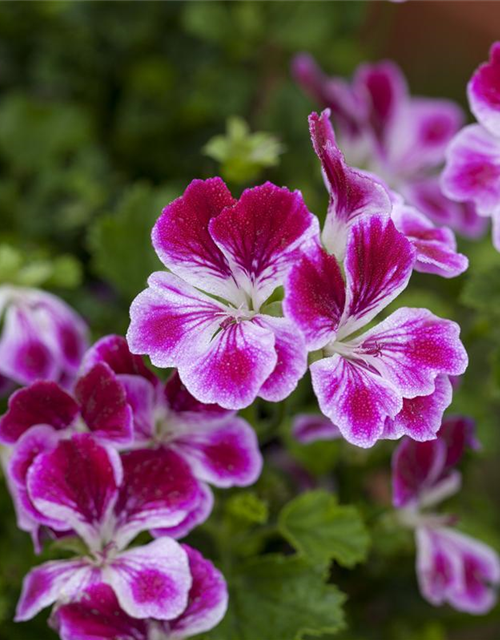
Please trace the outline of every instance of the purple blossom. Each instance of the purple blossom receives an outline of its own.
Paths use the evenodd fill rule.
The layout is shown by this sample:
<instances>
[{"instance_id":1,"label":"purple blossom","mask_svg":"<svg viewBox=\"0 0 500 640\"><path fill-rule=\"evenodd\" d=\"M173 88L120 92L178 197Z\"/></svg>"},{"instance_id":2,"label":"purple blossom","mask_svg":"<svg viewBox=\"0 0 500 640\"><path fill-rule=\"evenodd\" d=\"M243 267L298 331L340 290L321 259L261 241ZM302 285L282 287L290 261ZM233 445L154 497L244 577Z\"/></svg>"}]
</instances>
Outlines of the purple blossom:
<instances>
[{"instance_id":1,"label":"purple blossom","mask_svg":"<svg viewBox=\"0 0 500 640\"><path fill-rule=\"evenodd\" d=\"M9 381L21 385L27 385L39 379L53 380L68 388L73 381L88 343L87 328L82 318L61 299L47 292L35 289L6 285L1 285L0 290L0 316L2 316L2 327L0 339L0 377L3 387Z\"/></svg>"},{"instance_id":2,"label":"purple blossom","mask_svg":"<svg viewBox=\"0 0 500 640\"><path fill-rule=\"evenodd\" d=\"M416 208L437 224L448 225L465 236L476 237L484 232L484 220L477 215L473 206L450 201L440 190L439 173L444 162L446 147L463 124L463 116L458 106L447 100L411 97L401 70L390 61L360 65L350 83L338 77L327 77L308 54L300 54L294 59L292 71L297 81L310 96L322 106L330 109L340 146L345 152L351 164L368 170L381 177L392 189L401 194L410 205Z\"/></svg>"},{"instance_id":3,"label":"purple blossom","mask_svg":"<svg viewBox=\"0 0 500 640\"><path fill-rule=\"evenodd\" d=\"M148 355L157 367L176 367L183 383L193 396L203 403L216 403L229 410L247 407L258 396L271 401L279 401L289 395L306 370L306 352L304 344L289 320L267 314L265 306L272 293L282 284L291 266L317 233L317 220L307 209L300 194L268 183L248 190L236 201L219 177L204 181L194 180L182 196L166 207L154 227L152 237L155 250L169 271L153 273L148 281L149 287L137 296L131 307L131 322L127 336L131 352Z\"/></svg>"},{"instance_id":4,"label":"purple blossom","mask_svg":"<svg viewBox=\"0 0 500 640\"><path fill-rule=\"evenodd\" d=\"M495 587L500 584L500 559L497 553L486 545L449 527L456 520L450 516L431 513L427 511L458 491L461 483L461 475L455 468L467 447L478 448L474 433L474 424L469 418L453 417L445 420L435 440L428 442L417 442L404 438L393 455L393 504L399 511L400 522L414 529L417 549L416 569L421 593L432 604L436 606L448 603L456 609L476 614L486 613L495 605Z\"/></svg>"},{"instance_id":5,"label":"purple blossom","mask_svg":"<svg viewBox=\"0 0 500 640\"><path fill-rule=\"evenodd\" d=\"M473 202L480 216L491 216L493 228L493 244L500 252L500 66L500 41L491 47L489 62L480 66L473 75L468 85L468 96L470 107L479 124L470 125L464 128L454 137L447 151L447 164L442 176L443 190L448 197L459 202Z\"/></svg>"},{"instance_id":6,"label":"purple blossom","mask_svg":"<svg viewBox=\"0 0 500 640\"><path fill-rule=\"evenodd\" d=\"M189 594L193 587L191 564L204 564L202 571L215 572L213 568L195 552L182 547L171 538L163 537L143 546L127 549L130 542L140 533L156 527L170 527L180 523L192 509L198 498L198 486L193 477L186 473L185 464L179 456L159 457L156 451L136 451L120 455L108 445L98 443L91 434L77 434L58 442L53 449L37 456L27 472L27 492L38 512L61 531L72 529L88 547L85 555L68 560L50 561L35 568L26 576L15 616L18 621L30 619L42 609L55 603L62 604L80 599L85 589L102 583L111 589L124 614L132 618L166 620L183 625L179 618L190 608ZM218 611L216 617L223 613L221 603L225 601L225 584L217 573L219 598L208 597Z\"/></svg>"}]
</instances>

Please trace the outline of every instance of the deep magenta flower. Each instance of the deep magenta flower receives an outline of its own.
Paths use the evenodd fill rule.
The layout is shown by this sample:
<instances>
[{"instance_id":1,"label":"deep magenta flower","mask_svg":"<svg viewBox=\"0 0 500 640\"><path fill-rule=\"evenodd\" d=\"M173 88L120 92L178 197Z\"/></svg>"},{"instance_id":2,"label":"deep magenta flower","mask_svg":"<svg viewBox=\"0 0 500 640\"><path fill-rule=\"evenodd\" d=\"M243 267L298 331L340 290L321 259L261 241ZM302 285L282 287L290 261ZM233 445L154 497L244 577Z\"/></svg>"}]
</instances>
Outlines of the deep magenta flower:
<instances>
[{"instance_id":1,"label":"deep magenta flower","mask_svg":"<svg viewBox=\"0 0 500 640\"><path fill-rule=\"evenodd\" d=\"M88 342L87 328L82 318L61 299L49 293L36 289L6 285L1 285L0 290L0 317L2 317L2 328L0 338L0 376L20 385L27 385L39 379L54 380L67 387L73 382Z\"/></svg>"},{"instance_id":2,"label":"deep magenta flower","mask_svg":"<svg viewBox=\"0 0 500 640\"><path fill-rule=\"evenodd\" d=\"M446 100L411 97L401 70L390 61L360 65L350 83L338 77L327 77L308 54L299 54L292 63L294 76L306 92L321 105L331 110L340 147L344 150L351 164L371 171L382 178L389 186L404 197L406 201L438 224L444 224L469 237L476 237L484 231L484 220L478 216L472 206L451 201L442 194L439 182L439 173L444 162L447 144L462 126L463 116L457 104Z\"/></svg>"},{"instance_id":3,"label":"deep magenta flower","mask_svg":"<svg viewBox=\"0 0 500 640\"><path fill-rule=\"evenodd\" d=\"M148 288L137 296L130 309L131 321L127 336L131 352L138 354L148 354L155 365L162 368L176 367L183 383L194 397L204 403L216 403L228 409L238 409L248 406L258 396L271 401L283 400L293 390L306 369L306 348L290 321L267 313L266 303L275 290L282 285L290 267L317 232L317 220L307 209L300 194L268 183L248 190L236 201L219 177L204 181L194 180L182 196L166 207L154 227L152 237L155 250L170 272L158 272L151 275Z\"/></svg>"},{"instance_id":4,"label":"deep magenta flower","mask_svg":"<svg viewBox=\"0 0 500 640\"><path fill-rule=\"evenodd\" d=\"M73 559L50 561L35 568L26 576L16 615L18 621L30 619L48 605L76 600L87 586L104 583L111 587L122 609L130 616L144 619L175 620L186 611L192 580L188 552L172 539L166 536L146 545L127 549L130 542L140 533L153 528L176 526L196 504L199 488L193 477L185 473L183 461L172 453L168 461L154 450L131 452L120 455L108 445L99 444L91 434L78 434L57 443L53 449L37 456L28 471L27 488L30 498L39 513L53 522L52 526L62 531L70 529L78 535L87 547L87 554Z\"/></svg>"},{"instance_id":5,"label":"deep magenta flower","mask_svg":"<svg viewBox=\"0 0 500 640\"><path fill-rule=\"evenodd\" d=\"M321 410L334 424L348 441L361 447L370 447L380 438L398 438L405 434L418 440L433 439L439 427L443 411L451 403L451 385L447 376L462 374L467 365L467 356L459 337L459 327L453 322L436 317L429 310L402 308L363 334L357 334L364 327L406 287L413 268L416 250L388 217L373 215L360 218L349 227L343 271L345 278L336 259L317 244L291 268L285 288L284 311L303 333L309 350L320 352L310 367L313 386ZM420 411L420 420L415 419L416 411Z\"/></svg>"},{"instance_id":6,"label":"deep magenta flower","mask_svg":"<svg viewBox=\"0 0 500 640\"><path fill-rule=\"evenodd\" d=\"M62 640L94 640L98 638L104 640L182 640L191 636L208 631L218 624L224 615L227 607L227 591L223 577L216 569L195 550L186 545L181 545L188 557L192 581L188 596L188 605L178 618L167 621L134 618L128 615L121 607L112 588L103 583L90 586L72 602L56 607L51 618L51 624L58 632Z\"/></svg>"},{"instance_id":7,"label":"deep magenta flower","mask_svg":"<svg viewBox=\"0 0 500 640\"><path fill-rule=\"evenodd\" d=\"M400 522L414 529L417 549L416 569L421 593L433 605L449 604L459 610L478 614L487 612L493 607L496 599L495 589L500 583L500 559L497 553L486 545L449 527L456 518L425 511L459 491L462 476L455 468L467 447L477 448L478 444L474 434L474 424L467 418L454 417L444 421L436 439L429 442L420 442L404 439L395 451L393 458L393 504L399 511Z\"/></svg>"},{"instance_id":8,"label":"deep magenta flower","mask_svg":"<svg viewBox=\"0 0 500 640\"><path fill-rule=\"evenodd\" d=\"M100 340L87 352L83 364L83 370L91 369L99 364L104 363L112 369L125 391L128 403L132 407L135 427L133 450L152 449L167 460L173 455L181 457L189 466L194 476L199 480L202 491L202 498L196 510L183 522L167 533L172 536L180 537L198 523L204 521L211 510L213 499L207 483L219 487L246 486L254 483L260 474L263 463L254 429L244 420L236 416L234 412L213 404L209 405L197 401L184 386L175 371L164 385L145 365L139 356L131 354L124 338L113 335Z\"/></svg>"},{"instance_id":9,"label":"deep magenta flower","mask_svg":"<svg viewBox=\"0 0 500 640\"><path fill-rule=\"evenodd\" d=\"M493 228L493 244L500 252L500 66L500 41L491 47L489 62L480 66L473 75L468 85L468 96L470 107L479 124L470 125L461 130L454 138L449 146L447 154L447 164L442 177L442 187L447 196L459 202L472 201L481 216L491 216Z\"/></svg>"},{"instance_id":10,"label":"deep magenta flower","mask_svg":"<svg viewBox=\"0 0 500 640\"><path fill-rule=\"evenodd\" d=\"M346 164L343 156L336 144L333 128L330 121L330 110L325 110L320 115L313 113L308 117L313 147L321 162L323 174L330 198L325 224L322 233L322 241L327 250L342 259L344 255L348 231L351 225L361 217L374 214L390 216L398 229L409 239L415 250L415 260L414 269L421 272L432 273L447 277L454 277L464 272L469 265L466 257L456 252L456 241L453 232L447 227L438 228L424 215L414 208L406 204L401 196L390 189L380 178L351 168Z\"/></svg>"}]
</instances>

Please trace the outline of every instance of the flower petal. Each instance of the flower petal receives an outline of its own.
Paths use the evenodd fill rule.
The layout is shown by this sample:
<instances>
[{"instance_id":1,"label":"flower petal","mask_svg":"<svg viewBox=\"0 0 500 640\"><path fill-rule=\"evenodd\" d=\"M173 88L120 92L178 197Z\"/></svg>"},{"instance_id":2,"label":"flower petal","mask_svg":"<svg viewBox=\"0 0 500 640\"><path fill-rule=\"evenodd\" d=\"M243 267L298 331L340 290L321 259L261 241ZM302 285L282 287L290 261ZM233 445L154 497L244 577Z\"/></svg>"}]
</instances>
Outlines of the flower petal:
<instances>
[{"instance_id":1,"label":"flower petal","mask_svg":"<svg viewBox=\"0 0 500 640\"><path fill-rule=\"evenodd\" d=\"M419 396L409 399L404 397L402 410L392 419L388 419L384 428L383 437L389 439L397 439L404 435L421 442L434 439L441 426L443 414L452 401L452 385L447 376L438 376L435 381L435 390L427 396Z\"/></svg>"},{"instance_id":2,"label":"flower petal","mask_svg":"<svg viewBox=\"0 0 500 640\"><path fill-rule=\"evenodd\" d=\"M471 125L464 128L454 139L447 149L447 163L442 175L441 182L444 194L452 199L460 201L471 201L475 204L478 214L485 216L500 213L500 138L493 138L489 132L479 125Z\"/></svg>"},{"instance_id":3,"label":"flower petal","mask_svg":"<svg viewBox=\"0 0 500 640\"><path fill-rule=\"evenodd\" d=\"M394 417L402 408L402 398L389 382L367 368L362 361L348 360L337 354L331 357L314 362L310 367L313 387L319 402L320 409L340 430L343 437L351 443L364 448L371 447L381 437L387 416Z\"/></svg>"},{"instance_id":4,"label":"flower petal","mask_svg":"<svg viewBox=\"0 0 500 640\"><path fill-rule=\"evenodd\" d=\"M256 435L252 427L243 419L234 417L220 425L207 425L186 431L182 436L174 441L174 445L177 451L188 461L195 476L199 479L219 487L246 486L254 483L259 476L262 468L262 460Z\"/></svg>"},{"instance_id":5,"label":"flower petal","mask_svg":"<svg viewBox=\"0 0 500 640\"><path fill-rule=\"evenodd\" d=\"M428 395L434 391L436 377L441 374L448 375L459 375L465 371L468 361L467 355L459 338L460 328L455 322L439 318L426 309L400 308L375 327L350 343L356 345L370 365L393 384L405 398L413 398Z\"/></svg>"},{"instance_id":6,"label":"flower petal","mask_svg":"<svg viewBox=\"0 0 500 640\"><path fill-rule=\"evenodd\" d=\"M466 448L479 449L480 444L475 435L475 422L470 418L463 416L450 416L444 420L438 434L439 438L445 442L447 450L446 464L446 468L454 467L461 459L465 452Z\"/></svg>"},{"instance_id":7,"label":"flower petal","mask_svg":"<svg viewBox=\"0 0 500 640\"><path fill-rule=\"evenodd\" d=\"M35 507L47 517L62 522L65 529L72 528L93 548L100 542L100 534L106 525L117 498L122 472L119 456L114 450L97 443L90 434L78 434L67 440L60 441L55 449L37 456L30 467L27 478L27 484L29 495Z\"/></svg>"},{"instance_id":8,"label":"flower petal","mask_svg":"<svg viewBox=\"0 0 500 640\"><path fill-rule=\"evenodd\" d=\"M148 640L148 631L146 622L130 616L122 610L114 592L106 583L98 583L88 587L73 601L58 607L53 614L51 622L63 640Z\"/></svg>"},{"instance_id":9,"label":"flower petal","mask_svg":"<svg viewBox=\"0 0 500 640\"><path fill-rule=\"evenodd\" d=\"M125 393L126 401L132 411L133 417L133 424L134 440L139 441L144 440L148 441L154 436L155 420L156 390L154 386L146 379L138 375L118 374L117 379Z\"/></svg>"},{"instance_id":10,"label":"flower petal","mask_svg":"<svg viewBox=\"0 0 500 640\"><path fill-rule=\"evenodd\" d=\"M309 117L309 125L313 147L321 162L324 178L330 197L330 202L326 220L322 235L322 241L327 250L341 260L344 256L348 228L350 224L360 216L375 214L389 216L391 209L391 202L389 196L383 186L373 180L368 176L348 167L341 152L336 144L333 129L329 118L330 114L329 110L325 110L319 115L313 112Z\"/></svg>"},{"instance_id":11,"label":"flower petal","mask_svg":"<svg viewBox=\"0 0 500 640\"><path fill-rule=\"evenodd\" d=\"M216 403L228 409L241 409L252 403L266 380L270 376L277 364L277 354L275 348L275 336L273 332L252 321L244 321L232 323L215 336L206 352L183 360L178 368L181 379L191 393L200 401L206 403Z\"/></svg>"},{"instance_id":12,"label":"flower petal","mask_svg":"<svg viewBox=\"0 0 500 640\"><path fill-rule=\"evenodd\" d=\"M277 362L274 369L262 386L258 395L268 401L277 402L283 400L295 390L299 381L304 375L307 369L307 349L301 333L288 319L266 315L262 315L255 318L255 322L262 327L273 331L275 338L274 348L277 355Z\"/></svg>"},{"instance_id":13,"label":"flower petal","mask_svg":"<svg viewBox=\"0 0 500 640\"><path fill-rule=\"evenodd\" d=\"M433 273L448 278L458 276L468 268L468 259L463 255L456 252L456 242L453 232L447 227L438 228L424 215L412 207L402 204L393 208L392 218L398 230L408 238L416 250L415 270L425 273Z\"/></svg>"},{"instance_id":14,"label":"flower petal","mask_svg":"<svg viewBox=\"0 0 500 640\"><path fill-rule=\"evenodd\" d=\"M341 338L349 335L366 324L380 311L399 295L408 283L414 264L415 252L410 242L396 228L392 220L373 215L367 218L361 218L351 227L344 264L346 275L346 303L337 338Z\"/></svg>"},{"instance_id":15,"label":"flower petal","mask_svg":"<svg viewBox=\"0 0 500 640\"><path fill-rule=\"evenodd\" d=\"M302 250L319 231L317 219L308 210L299 191L292 192L269 183L245 190L239 200L234 206L226 208L220 215L212 219L209 225L210 233L217 245L228 259L231 269L241 288L251 297L254 309L258 310L277 287L282 285L286 274Z\"/></svg>"},{"instance_id":16,"label":"flower petal","mask_svg":"<svg viewBox=\"0 0 500 640\"><path fill-rule=\"evenodd\" d=\"M235 201L223 181L219 177L206 180L193 180L182 196L166 207L156 223L152 233L153 246L163 263L175 274L190 284L208 292L231 301L234 290L234 281L226 259L214 242L209 232L209 223L227 207L234 205Z\"/></svg>"},{"instance_id":17,"label":"flower petal","mask_svg":"<svg viewBox=\"0 0 500 640\"><path fill-rule=\"evenodd\" d=\"M497 42L492 45L490 52L490 58L489 62L481 65L475 72L468 85L468 96L471 109L478 121L496 137L500 137L500 42Z\"/></svg>"},{"instance_id":18,"label":"flower petal","mask_svg":"<svg viewBox=\"0 0 500 640\"><path fill-rule=\"evenodd\" d=\"M176 539L184 538L190 531L207 520L211 513L213 508L214 500L213 493L205 483L199 482L200 497L199 502L195 508L187 514L185 518L177 525L170 527L154 529L150 533L155 537L167 536Z\"/></svg>"},{"instance_id":19,"label":"flower petal","mask_svg":"<svg viewBox=\"0 0 500 640\"><path fill-rule=\"evenodd\" d=\"M162 272L155 272L148 280L149 288L139 294L132 303L130 310L131 323L127 333L127 339L130 349L133 353L149 355L154 365L163 368L177 366L181 359L189 359L192 353L202 351L208 347L213 336L223 321L223 314L228 309L215 300L206 296L174 275Z\"/></svg>"},{"instance_id":20,"label":"flower petal","mask_svg":"<svg viewBox=\"0 0 500 640\"><path fill-rule=\"evenodd\" d=\"M176 619L169 622L169 637L173 640L179 640L213 629L222 619L227 609L228 601L228 595L226 583L222 574L196 550L186 545L181 545L188 555L190 571L193 581L189 594L188 605L184 612Z\"/></svg>"},{"instance_id":21,"label":"flower petal","mask_svg":"<svg viewBox=\"0 0 500 640\"><path fill-rule=\"evenodd\" d=\"M35 425L44 424L49 425L56 430L64 429L72 423L79 413L78 405L65 391L54 382L39 381L26 388L14 392L10 398L7 412L0 421L0 441L6 444L11 444L15 442L28 430Z\"/></svg>"},{"instance_id":22,"label":"flower petal","mask_svg":"<svg viewBox=\"0 0 500 640\"><path fill-rule=\"evenodd\" d=\"M121 444L129 444L133 437L133 421L132 408L128 405L126 394L124 389L109 366L103 362L95 364L83 377L78 380L75 389L75 395L81 406L81 415L91 432L103 440Z\"/></svg>"},{"instance_id":23,"label":"flower petal","mask_svg":"<svg viewBox=\"0 0 500 640\"><path fill-rule=\"evenodd\" d=\"M15 620L19 622L31 619L41 610L57 601L72 598L84 588L93 580L95 572L90 564L82 558L75 560L60 560L45 563L31 570L24 579L21 596L17 606Z\"/></svg>"},{"instance_id":24,"label":"flower petal","mask_svg":"<svg viewBox=\"0 0 500 640\"><path fill-rule=\"evenodd\" d=\"M164 388L164 395L168 409L174 414L175 420L183 423L190 422L202 422L205 424L208 422L221 422L235 413L216 404L206 404L198 401L187 389L180 379L178 372L174 372L167 381Z\"/></svg>"},{"instance_id":25,"label":"flower petal","mask_svg":"<svg viewBox=\"0 0 500 640\"><path fill-rule=\"evenodd\" d=\"M292 435L302 444L307 444L318 441L327 440L334 440L340 438L342 434L338 428L327 418L318 414L299 414L293 419L292 428Z\"/></svg>"},{"instance_id":26,"label":"flower petal","mask_svg":"<svg viewBox=\"0 0 500 640\"><path fill-rule=\"evenodd\" d=\"M187 463L172 450L165 448L136 450L122 454L123 478L115 508L116 523L114 539L119 548L124 548L138 533L156 528L176 526L184 520L187 514L196 508L200 500L200 492L198 483L191 472Z\"/></svg>"},{"instance_id":27,"label":"flower petal","mask_svg":"<svg viewBox=\"0 0 500 640\"><path fill-rule=\"evenodd\" d=\"M188 595L192 582L187 554L179 544L172 539L164 537L141 547L136 547L120 555L108 566L103 571L104 580L112 587L123 610L131 616L142 619L153 618L160 620L170 620L176 618L185 610L188 603Z\"/></svg>"},{"instance_id":28,"label":"flower petal","mask_svg":"<svg viewBox=\"0 0 500 640\"><path fill-rule=\"evenodd\" d=\"M285 314L301 331L305 338L308 350L320 349L334 339L345 304L345 285L336 258L327 254L322 248L316 246L311 249L292 267L285 286L285 298L283 304Z\"/></svg>"}]
</instances>

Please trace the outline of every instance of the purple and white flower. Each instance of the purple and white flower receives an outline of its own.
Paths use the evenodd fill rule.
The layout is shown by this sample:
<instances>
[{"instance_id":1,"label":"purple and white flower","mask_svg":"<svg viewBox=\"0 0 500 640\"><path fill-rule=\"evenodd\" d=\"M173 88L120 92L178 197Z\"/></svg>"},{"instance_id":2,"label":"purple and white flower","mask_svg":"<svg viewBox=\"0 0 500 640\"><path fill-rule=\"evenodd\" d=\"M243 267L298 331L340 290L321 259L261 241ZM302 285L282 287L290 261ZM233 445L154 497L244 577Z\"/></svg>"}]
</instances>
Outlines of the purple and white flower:
<instances>
[{"instance_id":1,"label":"purple and white flower","mask_svg":"<svg viewBox=\"0 0 500 640\"><path fill-rule=\"evenodd\" d=\"M127 549L130 542L140 533L154 528L176 526L194 509L199 498L199 487L184 461L172 451L168 457L160 456L156 450L143 450L120 455L110 446L97 442L91 434L77 434L58 442L53 449L37 456L27 473L27 491L34 506L43 517L50 520L54 529L61 531L71 530L86 544L87 554L68 560L50 561L35 568L26 576L16 615L17 621L28 620L44 608L55 603L63 603L77 599L88 586L104 583L111 588L121 608L129 616L142 619L177 620L187 609L193 581L190 566L189 553L170 537L163 537L143 546Z\"/></svg>"},{"instance_id":2,"label":"purple and white flower","mask_svg":"<svg viewBox=\"0 0 500 640\"><path fill-rule=\"evenodd\" d=\"M461 475L455 468L467 447L478 448L474 433L474 424L468 418L454 417L444 421L436 439L429 442L417 442L404 438L393 455L393 500L401 523L414 529L417 550L416 569L421 593L431 604L438 606L447 603L459 610L475 614L487 613L494 605L496 600L495 588L500 584L500 559L497 553L485 544L451 528L455 518L426 511L458 491L461 483Z\"/></svg>"},{"instance_id":3,"label":"purple and white flower","mask_svg":"<svg viewBox=\"0 0 500 640\"><path fill-rule=\"evenodd\" d=\"M237 202L219 177L204 181L194 180L183 195L166 207L154 227L152 236L154 248L169 272L157 272L150 276L147 289L138 295L130 309L131 321L127 338L132 353L149 355L154 365L162 368L176 367L183 383L193 396L203 403L216 403L227 409L238 409L248 406L258 396L271 401L280 401L289 395L305 372L307 366L305 345L288 319L267 314L266 304L273 292L282 285L290 268L318 232L316 219L307 209L299 192L292 192L268 183L245 191Z\"/></svg>"},{"instance_id":4,"label":"purple and white flower","mask_svg":"<svg viewBox=\"0 0 500 640\"><path fill-rule=\"evenodd\" d=\"M0 338L0 379L5 379L19 385L27 385L39 379L56 381L67 388L72 384L88 343L87 328L82 318L61 299L50 293L36 289L6 285L1 285L0 290L0 316L2 328Z\"/></svg>"},{"instance_id":5,"label":"purple and white flower","mask_svg":"<svg viewBox=\"0 0 500 640\"><path fill-rule=\"evenodd\" d=\"M480 216L490 216L492 220L494 245L500 252L500 42L496 42L491 48L489 61L478 68L468 84L468 96L470 107L478 122L462 129L453 139L447 151L447 164L442 176L442 188L448 197L459 202L473 202Z\"/></svg>"},{"instance_id":6,"label":"purple and white flower","mask_svg":"<svg viewBox=\"0 0 500 640\"><path fill-rule=\"evenodd\" d=\"M425 214L428 218L437 224L449 226L465 236L476 237L485 230L485 221L477 215L473 206L467 203L461 204L449 200L440 190L439 173L444 162L446 147L463 123L463 114L456 104L447 100L411 97L403 74L395 64L389 61L360 65L350 83L338 77L327 77L308 54L299 54L293 62L293 73L298 82L309 95L321 105L330 109L340 145L352 165L366 169L381 177L389 187L402 195L409 204Z\"/></svg>"}]
</instances>

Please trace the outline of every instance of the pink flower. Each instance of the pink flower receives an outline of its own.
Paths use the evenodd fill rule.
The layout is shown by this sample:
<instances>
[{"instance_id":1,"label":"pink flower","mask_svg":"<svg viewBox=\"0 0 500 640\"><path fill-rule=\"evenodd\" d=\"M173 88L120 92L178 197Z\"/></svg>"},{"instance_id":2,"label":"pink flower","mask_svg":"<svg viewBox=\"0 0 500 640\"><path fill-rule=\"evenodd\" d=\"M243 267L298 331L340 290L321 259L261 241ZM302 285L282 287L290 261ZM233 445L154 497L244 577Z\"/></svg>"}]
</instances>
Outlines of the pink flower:
<instances>
[{"instance_id":1,"label":"pink flower","mask_svg":"<svg viewBox=\"0 0 500 640\"><path fill-rule=\"evenodd\" d=\"M311 136L314 149L320 160L330 200L322 236L323 245L341 260L344 255L347 236L350 226L361 217L374 214L390 216L398 229L408 238L415 250L415 260L414 269L418 271L432 273L447 277L454 277L464 272L469 265L466 257L456 252L456 243L454 233L447 227L437 228L428 218L413 207L406 205L402 197L389 189L382 180L373 175L354 170L347 166L341 152L336 145L334 133L329 117L329 109L320 114L312 113L309 118Z\"/></svg>"},{"instance_id":2,"label":"pink flower","mask_svg":"<svg viewBox=\"0 0 500 640\"><path fill-rule=\"evenodd\" d=\"M153 230L153 246L169 272L156 272L148 280L149 287L137 296L131 307L131 322L127 336L131 352L138 354L148 354L155 365L162 368L176 367L183 383L193 396L203 403L216 403L229 410L247 407L258 396L271 401L279 401L289 395L306 370L306 352L304 344L289 320L267 314L266 304L274 291L282 285L289 269L317 231L317 220L307 209L300 194L269 184L246 190L237 202L219 177L204 181L194 180L182 196L164 209Z\"/></svg>"},{"instance_id":3,"label":"pink flower","mask_svg":"<svg viewBox=\"0 0 500 640\"><path fill-rule=\"evenodd\" d=\"M473 75L468 85L468 95L470 107L479 123L465 127L455 136L448 149L447 156L447 164L442 176L443 190L448 197L459 202L472 201L481 216L491 216L493 225L493 244L500 252L500 74L500 41L491 47L490 61L480 66Z\"/></svg>"},{"instance_id":4,"label":"pink flower","mask_svg":"<svg viewBox=\"0 0 500 640\"><path fill-rule=\"evenodd\" d=\"M165 384L161 384L158 378L144 366L141 358L130 353L125 339L119 336L107 336L96 343L84 357L83 370L91 369L99 364L109 366L126 392L127 400L133 411L135 428L134 451L155 450L158 456L165 456L166 461L172 455L178 456L186 462L202 488L201 500L195 511L189 514L187 519L168 532L170 536L179 537L184 535L196 524L205 520L211 510L213 499L207 483L220 487L245 486L255 483L260 474L263 463L254 429L244 420L236 416L234 412L213 404L208 406L196 400L183 385L177 373L173 373Z\"/></svg>"},{"instance_id":5,"label":"pink flower","mask_svg":"<svg viewBox=\"0 0 500 640\"><path fill-rule=\"evenodd\" d=\"M3 285L0 289L0 313L3 317L3 326L0 338L0 376L21 385L27 385L39 379L54 380L68 387L73 381L87 345L87 327L79 315L58 297L41 290Z\"/></svg>"},{"instance_id":6,"label":"pink flower","mask_svg":"<svg viewBox=\"0 0 500 640\"><path fill-rule=\"evenodd\" d=\"M127 549L130 542L140 533L156 527L170 527L180 523L193 508L198 498L198 487L194 478L185 472L185 463L172 452L167 459L153 450L132 452L119 456L109 445L100 444L89 434L78 434L57 443L53 449L37 456L28 472L27 489L31 501L42 516L52 521L53 527L61 531L72 529L88 547L85 555L68 560L50 561L35 568L26 576L16 615L18 621L30 619L48 605L76 600L87 587L103 583L111 588L121 608L129 616L143 619L176 620L186 611L193 582L190 566L190 553L171 538L163 537L143 546ZM202 559L195 555L194 562ZM219 587L225 589L221 579Z\"/></svg>"},{"instance_id":7,"label":"pink flower","mask_svg":"<svg viewBox=\"0 0 500 640\"><path fill-rule=\"evenodd\" d=\"M311 56L301 53L293 62L293 73L298 82L311 97L321 105L330 108L341 148L345 151L351 164L368 169L379 176L393 189L402 195L409 204L421 211L435 223L448 225L466 236L476 237L484 231L484 222L470 205L454 203L442 194L439 184L439 172L445 159L446 146L462 125L463 117L460 108L451 101L410 96L405 79L400 69L390 61L360 65L350 83L338 77L329 78L319 68Z\"/></svg>"},{"instance_id":8,"label":"pink flower","mask_svg":"<svg viewBox=\"0 0 500 640\"><path fill-rule=\"evenodd\" d=\"M477 614L485 613L493 607L496 599L494 587L500 584L500 559L497 553L486 545L450 528L455 518L426 512L431 507L435 506L458 491L461 483L461 474L453 468L460 460L466 448L478 446L474 433L474 424L467 418L455 417L445 420L435 440L428 442L417 442L406 439L401 442L393 456L393 501L402 523L414 529L417 549L416 569L421 593L432 604L436 606L447 603L459 610Z\"/></svg>"},{"instance_id":9,"label":"pink flower","mask_svg":"<svg viewBox=\"0 0 500 640\"><path fill-rule=\"evenodd\" d=\"M451 401L451 386L447 376L461 374L467 366L467 356L459 338L459 327L453 322L441 319L424 309L400 309L362 335L356 335L364 327L406 287L414 265L415 248L385 215L360 216L349 228L343 269L345 280L336 258L316 244L291 269L286 283L284 306L285 313L303 333L309 350L320 350L318 356L310 367L313 386L321 410L351 443L367 448L383 437L396 438L406 434L418 440L433 439L440 425L442 413ZM415 421L417 407L421 417Z\"/></svg>"}]
</instances>

